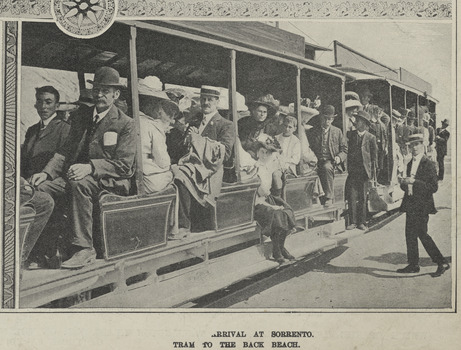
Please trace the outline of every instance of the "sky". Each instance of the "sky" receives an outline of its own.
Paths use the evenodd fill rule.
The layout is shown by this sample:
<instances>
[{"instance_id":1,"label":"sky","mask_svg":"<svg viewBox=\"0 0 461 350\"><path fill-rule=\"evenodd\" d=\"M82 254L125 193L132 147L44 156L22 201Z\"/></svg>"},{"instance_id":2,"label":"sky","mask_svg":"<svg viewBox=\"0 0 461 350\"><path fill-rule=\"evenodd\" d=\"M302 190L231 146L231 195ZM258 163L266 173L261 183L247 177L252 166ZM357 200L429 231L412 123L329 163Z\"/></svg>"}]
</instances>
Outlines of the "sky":
<instances>
[{"instance_id":1,"label":"sky","mask_svg":"<svg viewBox=\"0 0 461 350\"><path fill-rule=\"evenodd\" d=\"M424 21L424 22L393 21L373 22L366 21L356 22L331 22L291 21L289 22L279 22L280 28L301 35L305 36L307 42L316 44L333 49L333 40L337 40L363 54L393 68L402 67L432 84L432 96L440 101L437 107L437 127L443 118L454 119L451 115L453 94L452 83L452 26L450 22L441 23ZM322 63L330 65L334 64L334 57L333 52L317 52L317 60Z\"/></svg>"}]
</instances>

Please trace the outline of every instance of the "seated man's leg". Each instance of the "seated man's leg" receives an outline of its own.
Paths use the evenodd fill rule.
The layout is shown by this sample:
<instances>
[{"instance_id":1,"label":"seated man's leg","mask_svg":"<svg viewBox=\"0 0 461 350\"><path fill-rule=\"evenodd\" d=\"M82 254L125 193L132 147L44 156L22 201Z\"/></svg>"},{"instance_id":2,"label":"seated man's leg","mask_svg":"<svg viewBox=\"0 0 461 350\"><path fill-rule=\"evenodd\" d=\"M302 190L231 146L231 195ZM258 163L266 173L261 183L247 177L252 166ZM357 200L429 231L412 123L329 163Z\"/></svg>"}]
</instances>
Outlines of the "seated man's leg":
<instances>
[{"instance_id":1,"label":"seated man's leg","mask_svg":"<svg viewBox=\"0 0 461 350\"><path fill-rule=\"evenodd\" d=\"M190 212L191 206L191 195L189 191L185 185L180 181L174 181L178 189L179 204L178 219L178 227L183 229L190 230L191 226Z\"/></svg>"},{"instance_id":2,"label":"seated man's leg","mask_svg":"<svg viewBox=\"0 0 461 350\"><path fill-rule=\"evenodd\" d=\"M325 201L331 201L333 195L334 175L334 167L331 161L327 160L328 161L322 161L318 163L318 174L323 188Z\"/></svg>"},{"instance_id":3,"label":"seated man's leg","mask_svg":"<svg viewBox=\"0 0 461 350\"><path fill-rule=\"evenodd\" d=\"M62 233L60 229L62 225L65 204L66 182L61 176L51 181L45 181L37 187L36 195L40 195L44 194L51 197L53 201L54 210L49 218L47 223L42 232L36 241L30 254L30 261L36 263L39 265L46 266L45 257L52 258L57 254L57 249L58 235Z\"/></svg>"},{"instance_id":4,"label":"seated man's leg","mask_svg":"<svg viewBox=\"0 0 461 350\"><path fill-rule=\"evenodd\" d=\"M28 258L35 244L40 236L52 213L54 208L54 202L52 198L49 194L41 192L36 192L32 198L29 203L34 209L36 213L34 219L34 220L30 226L26 236L22 238L21 263L25 262Z\"/></svg>"},{"instance_id":5,"label":"seated man's leg","mask_svg":"<svg viewBox=\"0 0 461 350\"><path fill-rule=\"evenodd\" d=\"M71 242L76 252L70 259L63 263L62 268L79 268L94 262L96 255L93 245L93 202L97 199L101 189L95 179L91 176L87 176L80 181L69 181L68 185L68 189L70 197L71 209L71 213L72 235Z\"/></svg>"}]
</instances>

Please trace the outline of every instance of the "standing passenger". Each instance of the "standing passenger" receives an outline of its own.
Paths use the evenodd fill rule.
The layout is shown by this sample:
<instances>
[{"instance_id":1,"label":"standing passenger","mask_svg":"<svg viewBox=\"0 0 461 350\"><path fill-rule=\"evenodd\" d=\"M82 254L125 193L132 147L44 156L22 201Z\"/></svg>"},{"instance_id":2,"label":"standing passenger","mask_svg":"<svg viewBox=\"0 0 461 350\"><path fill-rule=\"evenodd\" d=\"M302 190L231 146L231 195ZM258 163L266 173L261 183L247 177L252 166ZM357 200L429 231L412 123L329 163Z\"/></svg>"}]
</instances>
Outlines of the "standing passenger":
<instances>
[{"instance_id":1,"label":"standing passenger","mask_svg":"<svg viewBox=\"0 0 461 350\"><path fill-rule=\"evenodd\" d=\"M447 154L447 143L450 136L450 132L448 130L449 122L447 118L442 121L442 127L437 129L436 144L437 156L437 160L439 169L438 180L442 181L444 177L444 158Z\"/></svg>"},{"instance_id":2,"label":"standing passenger","mask_svg":"<svg viewBox=\"0 0 461 350\"><path fill-rule=\"evenodd\" d=\"M408 266L396 271L400 273L416 273L420 271L419 262L418 237L434 263L438 265L437 269L432 276L437 277L441 275L450 268L448 263L439 250L433 240L428 233L428 226L429 214L434 214L437 212L435 207L433 195L438 189L437 177L435 164L424 155L423 134L415 134L410 136L409 140L409 144L413 158L407 166L406 178L400 178L401 188L405 192L400 209L402 212L406 212L406 218L405 233L407 249Z\"/></svg>"},{"instance_id":3,"label":"standing passenger","mask_svg":"<svg viewBox=\"0 0 461 350\"><path fill-rule=\"evenodd\" d=\"M71 239L72 247L71 258L61 264L63 268L73 269L80 268L95 262L96 252L93 246L93 206L100 193L104 190L120 195L128 195L130 188L130 179L134 172L134 164L136 148L136 137L133 125L133 120L127 116L114 105L114 101L120 96L120 91L123 86L120 82L119 72L109 67L101 67L95 72L94 81L89 81L93 86L94 108L86 108L80 107L72 119L72 124L68 140L63 149L53 157L42 172L34 175L33 180L34 185L40 185L38 189L51 194L54 199L65 194L67 190L70 196L71 210L72 235Z\"/></svg>"},{"instance_id":4,"label":"standing passenger","mask_svg":"<svg viewBox=\"0 0 461 350\"><path fill-rule=\"evenodd\" d=\"M324 106L320 115L321 122L308 131L308 138L311 149L313 150L318 160L318 174L325 194L323 198L323 204L327 207L332 204L334 179L334 173L335 165L338 165L345 161L347 154L347 143L340 129L332 125L332 123L336 115L334 106L329 105Z\"/></svg>"},{"instance_id":5,"label":"standing passenger","mask_svg":"<svg viewBox=\"0 0 461 350\"><path fill-rule=\"evenodd\" d=\"M347 227L348 230L356 228L363 230L367 229L365 225L367 209L367 188L368 182L376 177L377 148L376 139L367 129L371 122L369 114L364 111L359 111L356 116L356 130L350 132L349 136L347 160L348 168L348 176L346 182L346 198L348 202L350 223Z\"/></svg>"}]
</instances>

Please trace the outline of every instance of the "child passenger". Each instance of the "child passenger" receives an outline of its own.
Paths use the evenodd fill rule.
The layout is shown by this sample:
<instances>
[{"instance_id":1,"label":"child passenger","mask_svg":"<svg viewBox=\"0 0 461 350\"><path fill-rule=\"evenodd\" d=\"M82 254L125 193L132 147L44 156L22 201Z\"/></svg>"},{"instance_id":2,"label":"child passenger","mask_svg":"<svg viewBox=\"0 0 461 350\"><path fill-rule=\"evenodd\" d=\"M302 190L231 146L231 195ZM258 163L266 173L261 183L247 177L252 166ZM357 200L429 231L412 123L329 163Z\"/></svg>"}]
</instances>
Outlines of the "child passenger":
<instances>
[{"instance_id":1,"label":"child passenger","mask_svg":"<svg viewBox=\"0 0 461 350\"><path fill-rule=\"evenodd\" d=\"M265 141L258 141L255 146L258 173L261 183L258 189L254 215L255 219L262 228L262 233L271 238L273 246L272 254L275 261L279 263L283 263L285 258L291 260L295 259L286 249L284 245L287 236L295 226L295 221L294 214L290 206L279 197L271 194L272 174L278 167L276 156L280 149L277 141L268 136Z\"/></svg>"},{"instance_id":2,"label":"child passenger","mask_svg":"<svg viewBox=\"0 0 461 350\"><path fill-rule=\"evenodd\" d=\"M296 167L299 163L301 158L301 145L300 141L294 134L297 128L297 120L294 116L290 115L285 115L283 123L284 131L278 135L275 136L281 147L282 151L280 158L281 163L283 170L292 175L297 175Z\"/></svg>"}]
</instances>

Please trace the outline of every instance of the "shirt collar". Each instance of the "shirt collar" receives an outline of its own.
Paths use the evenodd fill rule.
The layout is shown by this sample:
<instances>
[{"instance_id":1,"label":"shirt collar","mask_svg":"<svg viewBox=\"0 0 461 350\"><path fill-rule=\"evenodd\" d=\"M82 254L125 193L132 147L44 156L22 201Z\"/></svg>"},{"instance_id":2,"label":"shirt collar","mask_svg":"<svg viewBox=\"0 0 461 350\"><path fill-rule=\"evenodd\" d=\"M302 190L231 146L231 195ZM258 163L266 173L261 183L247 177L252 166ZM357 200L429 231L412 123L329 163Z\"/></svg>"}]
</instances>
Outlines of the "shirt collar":
<instances>
[{"instance_id":1,"label":"shirt collar","mask_svg":"<svg viewBox=\"0 0 461 350\"><path fill-rule=\"evenodd\" d=\"M96 107L95 109L94 107L93 116L93 121L95 117L97 114L99 117L99 121L97 122L100 122L107 114L111 108L112 106L110 107L104 111L100 113L97 113Z\"/></svg>"},{"instance_id":2,"label":"shirt collar","mask_svg":"<svg viewBox=\"0 0 461 350\"><path fill-rule=\"evenodd\" d=\"M422 153L418 154L420 155L414 156L413 155L413 160L417 162L420 162L424 154Z\"/></svg>"},{"instance_id":3,"label":"shirt collar","mask_svg":"<svg viewBox=\"0 0 461 350\"><path fill-rule=\"evenodd\" d=\"M42 126L43 128L47 127L52 120L56 117L57 117L57 113L55 112L54 114L45 120L42 120Z\"/></svg>"},{"instance_id":4,"label":"shirt collar","mask_svg":"<svg viewBox=\"0 0 461 350\"><path fill-rule=\"evenodd\" d=\"M330 126L326 128L322 127L322 131L325 133L326 133L330 130Z\"/></svg>"},{"instance_id":5,"label":"shirt collar","mask_svg":"<svg viewBox=\"0 0 461 350\"><path fill-rule=\"evenodd\" d=\"M366 130L365 130L361 132L357 130L359 136L363 136L365 134Z\"/></svg>"}]
</instances>

